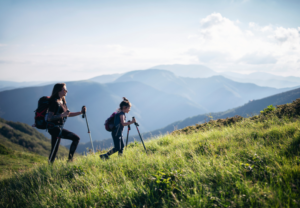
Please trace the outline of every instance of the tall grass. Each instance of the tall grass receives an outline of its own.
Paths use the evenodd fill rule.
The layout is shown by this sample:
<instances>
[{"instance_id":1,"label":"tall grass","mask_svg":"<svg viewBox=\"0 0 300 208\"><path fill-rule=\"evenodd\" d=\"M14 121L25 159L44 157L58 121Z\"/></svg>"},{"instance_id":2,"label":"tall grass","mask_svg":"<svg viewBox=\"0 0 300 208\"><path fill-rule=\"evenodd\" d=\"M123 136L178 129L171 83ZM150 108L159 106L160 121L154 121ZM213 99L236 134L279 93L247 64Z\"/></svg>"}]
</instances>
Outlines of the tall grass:
<instances>
[{"instance_id":1,"label":"tall grass","mask_svg":"<svg viewBox=\"0 0 300 208\"><path fill-rule=\"evenodd\" d=\"M115 155L105 161L99 159L99 155L90 155L78 158L75 162L69 163L58 159L53 166L43 165L23 174L15 174L12 178L1 181L0 188L1 193L0 200L0 207L300 207L300 156L299 152L300 138L300 121L295 119L273 117L261 122L256 122L250 119L245 119L233 125L215 128L210 126L204 131L188 134L168 135L145 142L149 153L145 153L141 144L131 144L122 157Z\"/></svg>"}]
</instances>

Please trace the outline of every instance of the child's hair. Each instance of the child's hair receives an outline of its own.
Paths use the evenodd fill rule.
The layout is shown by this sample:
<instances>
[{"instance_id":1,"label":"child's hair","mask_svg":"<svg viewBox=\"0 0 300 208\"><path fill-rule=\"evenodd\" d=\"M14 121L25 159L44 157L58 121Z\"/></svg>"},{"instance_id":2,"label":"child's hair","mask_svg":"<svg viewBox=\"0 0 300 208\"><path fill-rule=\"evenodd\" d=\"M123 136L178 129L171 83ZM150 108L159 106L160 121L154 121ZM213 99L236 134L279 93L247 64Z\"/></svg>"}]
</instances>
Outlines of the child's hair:
<instances>
[{"instance_id":1,"label":"child's hair","mask_svg":"<svg viewBox=\"0 0 300 208\"><path fill-rule=\"evenodd\" d=\"M119 110L121 111L123 108L124 107L131 107L131 103L129 101L126 97L123 97L123 101L121 102L119 106L120 106Z\"/></svg>"}]
</instances>

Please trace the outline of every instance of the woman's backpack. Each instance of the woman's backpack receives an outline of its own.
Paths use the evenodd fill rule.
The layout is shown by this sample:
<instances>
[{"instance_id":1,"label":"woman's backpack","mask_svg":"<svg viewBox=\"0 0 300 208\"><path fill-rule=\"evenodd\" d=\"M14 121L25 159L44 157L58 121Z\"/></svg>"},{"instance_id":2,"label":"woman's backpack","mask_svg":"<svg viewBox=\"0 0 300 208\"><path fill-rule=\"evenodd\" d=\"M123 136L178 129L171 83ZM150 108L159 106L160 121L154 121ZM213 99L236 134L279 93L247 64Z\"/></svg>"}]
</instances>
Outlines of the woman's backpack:
<instances>
[{"instance_id":1,"label":"woman's backpack","mask_svg":"<svg viewBox=\"0 0 300 208\"><path fill-rule=\"evenodd\" d=\"M115 116L117 113L115 112L106 120L104 126L105 124L105 129L110 132L112 132L114 128L114 122Z\"/></svg>"},{"instance_id":2,"label":"woman's backpack","mask_svg":"<svg viewBox=\"0 0 300 208\"><path fill-rule=\"evenodd\" d=\"M50 103L50 97L48 96L44 96L40 98L38 102L38 107L35 111L35 122L34 126L39 129L46 129L47 127L47 114Z\"/></svg>"}]
</instances>

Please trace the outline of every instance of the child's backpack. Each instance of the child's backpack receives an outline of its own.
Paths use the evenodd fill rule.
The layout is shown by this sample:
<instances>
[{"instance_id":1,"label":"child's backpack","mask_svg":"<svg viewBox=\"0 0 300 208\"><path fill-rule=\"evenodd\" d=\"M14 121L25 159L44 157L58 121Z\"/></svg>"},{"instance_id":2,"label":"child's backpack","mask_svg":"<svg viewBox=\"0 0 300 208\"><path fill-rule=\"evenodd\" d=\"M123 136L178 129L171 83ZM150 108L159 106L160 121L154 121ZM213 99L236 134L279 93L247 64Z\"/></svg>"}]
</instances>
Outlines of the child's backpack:
<instances>
[{"instance_id":1,"label":"child's backpack","mask_svg":"<svg viewBox=\"0 0 300 208\"><path fill-rule=\"evenodd\" d=\"M105 129L110 132L112 132L114 128L114 122L115 116L117 113L115 112L106 120L104 126L105 124Z\"/></svg>"},{"instance_id":2,"label":"child's backpack","mask_svg":"<svg viewBox=\"0 0 300 208\"><path fill-rule=\"evenodd\" d=\"M39 129L46 129L47 127L47 114L50 103L50 97L48 96L44 96L40 98L38 102L38 107L35 111L35 124L34 126Z\"/></svg>"}]
</instances>

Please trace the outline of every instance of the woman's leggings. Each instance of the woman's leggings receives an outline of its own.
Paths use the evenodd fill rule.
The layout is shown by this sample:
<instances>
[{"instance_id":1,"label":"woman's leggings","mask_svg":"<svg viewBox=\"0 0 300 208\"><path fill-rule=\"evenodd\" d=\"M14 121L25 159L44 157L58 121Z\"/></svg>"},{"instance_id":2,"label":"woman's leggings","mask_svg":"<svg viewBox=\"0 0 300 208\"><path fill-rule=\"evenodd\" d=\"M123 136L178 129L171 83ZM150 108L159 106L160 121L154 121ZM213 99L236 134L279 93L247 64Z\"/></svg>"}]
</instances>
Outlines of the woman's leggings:
<instances>
[{"instance_id":1,"label":"woman's leggings","mask_svg":"<svg viewBox=\"0 0 300 208\"><path fill-rule=\"evenodd\" d=\"M65 129L63 129L61 134L61 138L72 140L72 143L70 147L69 155L68 159L72 159L77 147L80 140L79 136ZM56 146L55 150L53 150L54 147L57 140L57 138L60 132L60 128L59 127L55 127L51 129L48 129L49 134L50 132L51 138L51 151L49 157L49 161L52 153L52 151L54 151L52 157L50 162L53 163L55 159L59 147L60 141L60 138L57 145Z\"/></svg>"},{"instance_id":2,"label":"woman's leggings","mask_svg":"<svg viewBox=\"0 0 300 208\"><path fill-rule=\"evenodd\" d=\"M114 148L112 149L108 152L107 151L107 155L110 155L116 153L114 152L119 152L119 155L122 155L125 144L124 146L123 136L122 135L116 136L112 133L112 135L114 143Z\"/></svg>"}]
</instances>

